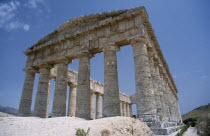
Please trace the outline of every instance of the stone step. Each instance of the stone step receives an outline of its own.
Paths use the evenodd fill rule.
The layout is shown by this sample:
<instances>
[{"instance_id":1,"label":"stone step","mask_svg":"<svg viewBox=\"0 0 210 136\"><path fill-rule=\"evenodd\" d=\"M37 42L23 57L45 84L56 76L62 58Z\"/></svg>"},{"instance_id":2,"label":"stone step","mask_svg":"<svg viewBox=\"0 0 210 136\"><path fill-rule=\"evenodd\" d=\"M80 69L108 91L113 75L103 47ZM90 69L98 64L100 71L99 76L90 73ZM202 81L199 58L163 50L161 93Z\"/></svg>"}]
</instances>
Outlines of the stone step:
<instances>
[{"instance_id":1,"label":"stone step","mask_svg":"<svg viewBox=\"0 0 210 136\"><path fill-rule=\"evenodd\" d=\"M157 123L151 122L146 122L149 127L152 128L166 128L175 126L179 125L175 122L155 122Z\"/></svg>"},{"instance_id":2,"label":"stone step","mask_svg":"<svg viewBox=\"0 0 210 136\"><path fill-rule=\"evenodd\" d=\"M150 129L156 134L154 135L168 135L174 132L179 130L179 128L180 130L182 126L172 126L174 127L160 128L154 128Z\"/></svg>"}]
</instances>

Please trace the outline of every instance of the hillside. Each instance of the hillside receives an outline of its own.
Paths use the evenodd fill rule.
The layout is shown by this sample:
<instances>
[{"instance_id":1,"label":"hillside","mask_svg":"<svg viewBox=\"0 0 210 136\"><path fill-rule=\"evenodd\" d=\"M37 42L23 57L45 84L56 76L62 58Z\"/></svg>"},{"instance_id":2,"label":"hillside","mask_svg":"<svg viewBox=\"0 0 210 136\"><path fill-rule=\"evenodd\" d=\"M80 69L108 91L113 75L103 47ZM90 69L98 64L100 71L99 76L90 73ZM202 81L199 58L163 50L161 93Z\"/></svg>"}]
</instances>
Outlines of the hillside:
<instances>
[{"instance_id":1,"label":"hillside","mask_svg":"<svg viewBox=\"0 0 210 136\"><path fill-rule=\"evenodd\" d=\"M0 117L6 115L12 115L17 116L18 114L18 110L10 107L6 107L0 106L0 114L1 112Z\"/></svg>"},{"instance_id":2,"label":"hillside","mask_svg":"<svg viewBox=\"0 0 210 136\"><path fill-rule=\"evenodd\" d=\"M189 118L196 118L197 119L203 116L207 116L208 113L210 113L210 103L207 105L205 105L197 108L191 111L186 114L182 115L182 117L183 121Z\"/></svg>"}]
</instances>

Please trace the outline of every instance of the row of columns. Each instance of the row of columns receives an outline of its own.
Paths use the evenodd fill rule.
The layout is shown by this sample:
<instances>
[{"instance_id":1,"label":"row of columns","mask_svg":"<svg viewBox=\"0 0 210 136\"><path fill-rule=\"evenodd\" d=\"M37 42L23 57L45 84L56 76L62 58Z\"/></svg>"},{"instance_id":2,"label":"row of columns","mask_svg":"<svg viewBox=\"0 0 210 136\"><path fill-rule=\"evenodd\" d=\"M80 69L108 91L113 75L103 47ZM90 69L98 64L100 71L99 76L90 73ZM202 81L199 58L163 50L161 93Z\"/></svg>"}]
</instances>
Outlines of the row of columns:
<instances>
[{"instance_id":1,"label":"row of columns","mask_svg":"<svg viewBox=\"0 0 210 136\"><path fill-rule=\"evenodd\" d=\"M128 117L132 117L132 104L130 103L125 102L121 101L120 104L120 115L123 116Z\"/></svg>"},{"instance_id":2,"label":"row of columns","mask_svg":"<svg viewBox=\"0 0 210 136\"><path fill-rule=\"evenodd\" d=\"M155 57L149 49L148 51L148 44L147 40L141 38L131 39L131 44L133 49L135 72L136 90L136 94L137 116L141 119L145 121L156 121L169 120L170 114L169 107L171 107L169 98L173 97L167 92L173 91L169 87L169 82L167 79L167 75L164 71L164 69L160 66L158 61L158 66L154 61ZM125 103L122 109L119 97L118 72L117 69L117 57L116 52L120 50L118 46L112 43L103 48L104 56L104 86L103 109L103 117L126 115L129 115L123 111L129 111L130 108L126 108ZM77 87L76 98L76 108L71 106L69 114L74 116L73 110L77 117L88 119L92 119L94 114L93 109L93 94L90 90L90 58L94 57L88 52L81 54L79 61L79 66ZM53 106L53 116L64 116L66 112L65 108L66 106L65 100L66 96L68 63L64 61L58 64L55 90ZM46 111L44 109L47 105L47 99L49 80L49 67L44 67L40 69L40 76L37 95L35 107L35 113L39 116L44 116ZM32 87L34 78L34 73L30 71L26 73L26 77L23 90L23 94L21 99L20 108L20 112L27 114L31 111L22 107L29 106L31 102ZM42 110L39 105L44 105ZM101 101L100 96L96 100ZM30 94L30 98L26 96ZM70 99L69 103L73 103ZM41 101L41 98L46 99ZM75 93L71 95L75 95Z\"/></svg>"},{"instance_id":3,"label":"row of columns","mask_svg":"<svg viewBox=\"0 0 210 136\"><path fill-rule=\"evenodd\" d=\"M163 67L155 54L147 39L143 38L139 38L131 40L131 43L133 48L134 60L135 69L136 89L136 96L137 102L136 100L137 108L137 116L144 121L175 121L179 122L181 119L180 112L179 108L170 108L173 107L177 107L178 105L178 101L176 98L176 96L171 93L174 89L170 86L170 82L168 77ZM173 101L175 102L171 103L171 99L175 100ZM176 113L178 115L173 115ZM179 115L179 117L176 116Z\"/></svg>"},{"instance_id":4,"label":"row of columns","mask_svg":"<svg viewBox=\"0 0 210 136\"><path fill-rule=\"evenodd\" d=\"M85 56L80 59L80 66L79 64L80 73L78 77L78 86L70 84L68 108L68 116L76 116L82 118L90 119L94 119L94 94L90 90L90 85L88 85L90 82L90 77L83 73L89 74L89 57ZM66 116L66 102L67 88L68 82L67 84L68 61L66 60L57 64L57 75L55 81L56 82L54 96L52 112L52 116ZM50 69L53 67L49 65L44 65L39 68L40 74L38 84L38 88L36 96L34 111L34 116L46 118L48 114L48 110L50 91ZM20 103L19 107L19 111L20 115L25 116L29 116L31 107L33 90L34 81L35 75L38 71L31 69L26 69L26 75L24 84ZM96 92L96 117L101 119L102 115L102 95Z\"/></svg>"}]
</instances>

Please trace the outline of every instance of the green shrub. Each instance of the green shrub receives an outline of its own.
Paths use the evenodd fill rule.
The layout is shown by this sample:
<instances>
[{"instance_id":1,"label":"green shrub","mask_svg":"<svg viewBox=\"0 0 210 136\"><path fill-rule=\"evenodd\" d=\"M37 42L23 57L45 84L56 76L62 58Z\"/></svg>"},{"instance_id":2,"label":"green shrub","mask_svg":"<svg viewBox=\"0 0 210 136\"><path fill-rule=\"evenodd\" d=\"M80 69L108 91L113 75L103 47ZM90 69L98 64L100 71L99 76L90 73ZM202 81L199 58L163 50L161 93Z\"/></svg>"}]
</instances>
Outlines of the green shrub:
<instances>
[{"instance_id":1,"label":"green shrub","mask_svg":"<svg viewBox=\"0 0 210 136\"><path fill-rule=\"evenodd\" d=\"M86 133L84 129L77 128L79 129L76 129L76 136L89 136L89 133L90 129L89 127Z\"/></svg>"},{"instance_id":2,"label":"green shrub","mask_svg":"<svg viewBox=\"0 0 210 136\"><path fill-rule=\"evenodd\" d=\"M189 125L184 125L186 126L183 126L180 132L175 135L177 136L182 136L184 132L186 132L189 127Z\"/></svg>"},{"instance_id":3,"label":"green shrub","mask_svg":"<svg viewBox=\"0 0 210 136\"><path fill-rule=\"evenodd\" d=\"M186 125L191 125L193 128L196 124L197 119L193 118L189 118L185 120L182 122Z\"/></svg>"}]
</instances>

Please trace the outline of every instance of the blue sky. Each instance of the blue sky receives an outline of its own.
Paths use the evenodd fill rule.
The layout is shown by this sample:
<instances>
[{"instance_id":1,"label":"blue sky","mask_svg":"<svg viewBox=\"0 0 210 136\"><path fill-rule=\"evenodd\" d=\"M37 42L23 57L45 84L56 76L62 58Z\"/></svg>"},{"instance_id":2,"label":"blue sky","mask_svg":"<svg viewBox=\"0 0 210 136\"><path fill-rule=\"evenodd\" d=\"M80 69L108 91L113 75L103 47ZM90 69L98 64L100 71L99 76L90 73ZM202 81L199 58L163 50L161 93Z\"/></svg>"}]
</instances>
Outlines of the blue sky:
<instances>
[{"instance_id":1,"label":"blue sky","mask_svg":"<svg viewBox=\"0 0 210 136\"><path fill-rule=\"evenodd\" d=\"M178 96L180 104L181 112L185 113L199 106L210 103L210 55L210 13L210 0L123 0L59 0L0 0L0 57L1 63L0 72L0 105L18 108L22 90L25 74L22 70L25 65L26 57L22 52L27 48L68 20L73 17L121 9L125 9L140 6L145 6L148 13L152 25L162 50L164 56L169 66L179 92ZM129 94L135 93L134 69L132 49L131 46L121 47L121 51L117 53L118 61L119 81L120 91ZM103 83L103 52L91 59L91 77ZM78 70L78 60L76 60L68 67ZM52 79L51 92L51 99L52 101L54 90L54 82ZM36 77L33 97L36 93L38 77L38 73Z\"/></svg>"}]
</instances>

